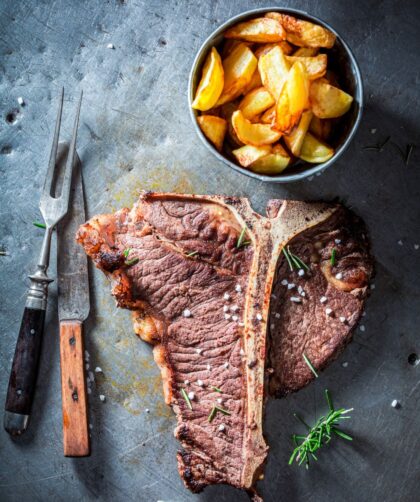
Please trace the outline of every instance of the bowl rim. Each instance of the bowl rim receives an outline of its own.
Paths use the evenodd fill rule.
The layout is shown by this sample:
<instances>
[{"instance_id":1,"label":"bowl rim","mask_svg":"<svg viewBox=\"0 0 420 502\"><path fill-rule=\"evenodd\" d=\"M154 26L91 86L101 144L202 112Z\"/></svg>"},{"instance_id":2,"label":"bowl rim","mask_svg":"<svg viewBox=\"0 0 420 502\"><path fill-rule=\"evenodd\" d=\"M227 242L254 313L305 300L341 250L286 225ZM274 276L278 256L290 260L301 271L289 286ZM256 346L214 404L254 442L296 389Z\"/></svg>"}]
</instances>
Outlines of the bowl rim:
<instances>
[{"instance_id":1,"label":"bowl rim","mask_svg":"<svg viewBox=\"0 0 420 502\"><path fill-rule=\"evenodd\" d=\"M364 107L364 92L362 76L358 63L350 47L336 30L323 20L302 10L287 7L269 6L244 11L230 18L223 23L206 38L199 48L193 61L188 80L188 103L190 115L195 129L198 135L208 150L212 152L215 157L236 171L258 180L265 182L278 183L287 183L299 181L322 172L329 167L341 157L348 147L352 140L360 124ZM356 82L355 93L359 107L357 113L354 123L346 138L340 147L336 151L331 159L321 164L314 164L313 167L306 169L300 173L272 176L256 173L232 162L213 147L206 138L198 125L196 113L192 107L193 95L193 83L194 77L198 69L198 63L201 58L204 51L207 51L212 40L221 34L229 27L236 23L258 14L262 14L271 11L292 14L306 18L319 24L333 32L340 41L348 56L354 73Z\"/></svg>"}]
</instances>

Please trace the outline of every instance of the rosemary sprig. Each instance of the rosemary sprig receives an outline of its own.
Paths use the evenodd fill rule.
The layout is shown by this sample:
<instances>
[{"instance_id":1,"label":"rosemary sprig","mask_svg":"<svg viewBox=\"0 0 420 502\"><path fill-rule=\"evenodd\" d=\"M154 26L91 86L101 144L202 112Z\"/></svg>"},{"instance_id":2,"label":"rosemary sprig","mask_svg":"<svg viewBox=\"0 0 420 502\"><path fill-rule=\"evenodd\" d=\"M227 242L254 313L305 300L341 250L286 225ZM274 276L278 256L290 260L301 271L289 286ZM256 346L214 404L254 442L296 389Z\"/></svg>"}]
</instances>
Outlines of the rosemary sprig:
<instances>
[{"instance_id":1,"label":"rosemary sprig","mask_svg":"<svg viewBox=\"0 0 420 502\"><path fill-rule=\"evenodd\" d=\"M251 241L247 240L244 240L247 228L248 227L244 226L238 238L236 246L238 249L244 246L251 244Z\"/></svg>"},{"instance_id":2,"label":"rosemary sprig","mask_svg":"<svg viewBox=\"0 0 420 502\"><path fill-rule=\"evenodd\" d=\"M42 229L46 229L46 224L38 222L33 222L33 225L37 227Z\"/></svg>"},{"instance_id":3,"label":"rosemary sprig","mask_svg":"<svg viewBox=\"0 0 420 502\"><path fill-rule=\"evenodd\" d=\"M325 390L326 399L329 407L329 411L327 415L319 418L312 428L307 424L298 415L294 415L308 428L308 435L293 435L292 439L295 445L295 448L289 460L289 466L295 461L300 465L304 464L308 469L311 456L314 460L318 460L315 454L320 448L330 442L334 434L349 441L354 439L339 428L339 421L351 418L345 415L354 410L341 408L335 411L329 391Z\"/></svg>"},{"instance_id":4,"label":"rosemary sprig","mask_svg":"<svg viewBox=\"0 0 420 502\"><path fill-rule=\"evenodd\" d=\"M219 388L215 386L212 386L211 384L210 388L215 391L219 393L222 393L222 390Z\"/></svg>"},{"instance_id":5,"label":"rosemary sprig","mask_svg":"<svg viewBox=\"0 0 420 502\"><path fill-rule=\"evenodd\" d=\"M375 145L368 145L364 147L361 148L364 150L370 150L377 151L381 152L386 144L390 141L391 137L389 136L381 143L379 143Z\"/></svg>"},{"instance_id":6,"label":"rosemary sprig","mask_svg":"<svg viewBox=\"0 0 420 502\"><path fill-rule=\"evenodd\" d=\"M405 165L408 166L411 155L415 147L415 145L413 144L408 144L406 148Z\"/></svg>"},{"instance_id":7,"label":"rosemary sprig","mask_svg":"<svg viewBox=\"0 0 420 502\"><path fill-rule=\"evenodd\" d=\"M181 390L181 394L184 399L186 402L189 409L192 410L192 405L191 401L188 396L188 395L183 387Z\"/></svg>"},{"instance_id":8,"label":"rosemary sprig","mask_svg":"<svg viewBox=\"0 0 420 502\"><path fill-rule=\"evenodd\" d=\"M218 412L219 412L225 415L231 415L231 413L229 411L222 408L216 405L215 404L212 408L208 417L208 421L211 422L212 422Z\"/></svg>"},{"instance_id":9,"label":"rosemary sprig","mask_svg":"<svg viewBox=\"0 0 420 502\"><path fill-rule=\"evenodd\" d=\"M137 257L135 257L129 260L126 259L124 262L124 264L126 267L130 267L138 263L139 262L139 258Z\"/></svg>"},{"instance_id":10,"label":"rosemary sprig","mask_svg":"<svg viewBox=\"0 0 420 502\"><path fill-rule=\"evenodd\" d=\"M318 377L318 375L314 367L309 359L306 355L307 354L303 353L303 358L305 362L309 368L315 376L317 379Z\"/></svg>"},{"instance_id":11,"label":"rosemary sprig","mask_svg":"<svg viewBox=\"0 0 420 502\"><path fill-rule=\"evenodd\" d=\"M383 142L375 145L367 145L361 149L368 151L373 151L382 152L385 146L388 144L394 147L398 151L402 158L406 166L408 166L412 153L416 145L410 143L406 145L405 152L396 142L392 141L389 135Z\"/></svg>"},{"instance_id":12,"label":"rosemary sprig","mask_svg":"<svg viewBox=\"0 0 420 502\"><path fill-rule=\"evenodd\" d=\"M331 257L330 260L331 266L334 266L336 262L336 250L337 249L333 248L331 253Z\"/></svg>"},{"instance_id":13,"label":"rosemary sprig","mask_svg":"<svg viewBox=\"0 0 420 502\"><path fill-rule=\"evenodd\" d=\"M282 251L285 256L289 266L289 267L292 272L295 268L297 270L301 269L304 269L309 272L309 267L296 255L290 251L290 247L288 245L287 248L283 247Z\"/></svg>"},{"instance_id":14,"label":"rosemary sprig","mask_svg":"<svg viewBox=\"0 0 420 502\"><path fill-rule=\"evenodd\" d=\"M187 253L186 256L188 257L192 257L198 254L198 251L192 251L194 252Z\"/></svg>"},{"instance_id":15,"label":"rosemary sprig","mask_svg":"<svg viewBox=\"0 0 420 502\"><path fill-rule=\"evenodd\" d=\"M123 256L127 259L131 250L133 249L131 248L126 248L123 252Z\"/></svg>"}]
</instances>

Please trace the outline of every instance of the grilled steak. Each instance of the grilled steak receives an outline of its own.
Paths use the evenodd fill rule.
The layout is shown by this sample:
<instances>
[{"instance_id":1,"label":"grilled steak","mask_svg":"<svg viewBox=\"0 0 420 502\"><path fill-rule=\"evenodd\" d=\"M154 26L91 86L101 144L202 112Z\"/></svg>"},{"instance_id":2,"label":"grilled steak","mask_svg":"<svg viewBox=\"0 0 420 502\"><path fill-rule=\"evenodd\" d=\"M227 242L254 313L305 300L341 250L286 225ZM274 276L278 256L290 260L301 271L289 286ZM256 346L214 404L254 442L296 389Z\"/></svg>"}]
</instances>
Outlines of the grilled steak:
<instances>
[{"instance_id":1,"label":"grilled steak","mask_svg":"<svg viewBox=\"0 0 420 502\"><path fill-rule=\"evenodd\" d=\"M186 485L193 491L201 491L207 484L224 483L250 490L261 472L268 450L262 434L263 399L267 389L272 395L283 395L310 382L311 375L302 359L303 351L317 368L323 368L348 341L351 329L360 315L371 269L366 244L359 234L357 220L340 206L289 201L270 201L266 218L254 212L245 198L144 193L132 210L124 209L112 215L101 215L93 218L79 229L77 238L95 262L111 279L118 306L133 310L134 329L143 339L154 344L154 357L161 370L166 402L172 406L179 422L174 433L184 447L178 455L179 471ZM311 268L308 272L289 271L281 252L285 244ZM336 246L336 263L331 267L331 249ZM321 295L328 297L327 304L321 303ZM298 300L290 301L291 290ZM332 308L331 316L325 313L326 308Z\"/></svg>"}]
</instances>

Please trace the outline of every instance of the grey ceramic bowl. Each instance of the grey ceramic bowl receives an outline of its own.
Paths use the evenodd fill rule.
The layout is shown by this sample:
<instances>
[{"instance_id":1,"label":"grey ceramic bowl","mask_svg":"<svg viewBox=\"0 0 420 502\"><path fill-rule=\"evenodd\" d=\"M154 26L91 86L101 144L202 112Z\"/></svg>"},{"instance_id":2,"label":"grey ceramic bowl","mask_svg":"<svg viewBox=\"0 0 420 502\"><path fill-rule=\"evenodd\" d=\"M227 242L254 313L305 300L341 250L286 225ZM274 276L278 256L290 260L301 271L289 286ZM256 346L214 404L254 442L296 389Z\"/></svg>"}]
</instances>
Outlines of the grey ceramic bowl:
<instances>
[{"instance_id":1,"label":"grey ceramic bowl","mask_svg":"<svg viewBox=\"0 0 420 502\"><path fill-rule=\"evenodd\" d=\"M318 18L299 10L288 8L269 7L247 11L230 19L213 32L203 43L196 56L190 73L188 93L189 106L192 120L197 133L205 145L216 157L234 170L265 182L286 183L300 180L320 172L329 167L341 156L348 146L354 135L360 122L363 108L363 87L361 75L357 62L349 47L341 37L330 25ZM299 18L313 22L325 27L334 33L337 37L334 47L328 50L328 68L333 70L338 76L340 87L354 97L351 109L334 124L332 136L328 142L335 150L334 156L326 162L321 164L311 164L301 161L289 167L282 174L271 176L255 173L238 165L230 151L226 147L222 153L218 152L206 138L200 129L196 120L198 113L191 106L202 71L202 66L211 47L219 47L223 41L223 33L232 26L243 21L260 16L271 11L275 11L292 15Z\"/></svg>"}]
</instances>

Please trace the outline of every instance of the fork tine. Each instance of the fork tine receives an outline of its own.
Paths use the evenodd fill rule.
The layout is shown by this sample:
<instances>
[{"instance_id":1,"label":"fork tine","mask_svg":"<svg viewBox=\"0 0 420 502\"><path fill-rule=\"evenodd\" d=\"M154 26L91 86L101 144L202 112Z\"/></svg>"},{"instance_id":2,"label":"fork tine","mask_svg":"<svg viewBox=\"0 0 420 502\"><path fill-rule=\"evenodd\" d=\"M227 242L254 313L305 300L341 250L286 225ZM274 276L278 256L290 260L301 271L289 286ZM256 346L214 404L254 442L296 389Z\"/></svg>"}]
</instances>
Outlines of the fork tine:
<instances>
[{"instance_id":1,"label":"fork tine","mask_svg":"<svg viewBox=\"0 0 420 502\"><path fill-rule=\"evenodd\" d=\"M78 128L83 91L81 91L76 114L74 122L73 133L68 153L65 171L63 181L62 190L60 198L61 198L68 204L71 184L73 167L74 167L74 162L76 151L77 130Z\"/></svg>"},{"instance_id":2,"label":"fork tine","mask_svg":"<svg viewBox=\"0 0 420 502\"><path fill-rule=\"evenodd\" d=\"M61 95L60 99L55 128L52 146L49 161L48 168L46 176L44 183L43 191L43 195L49 196L53 180L57 154L62 113L63 106L64 92L64 87L62 87Z\"/></svg>"}]
</instances>

